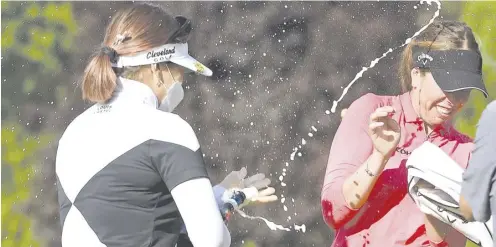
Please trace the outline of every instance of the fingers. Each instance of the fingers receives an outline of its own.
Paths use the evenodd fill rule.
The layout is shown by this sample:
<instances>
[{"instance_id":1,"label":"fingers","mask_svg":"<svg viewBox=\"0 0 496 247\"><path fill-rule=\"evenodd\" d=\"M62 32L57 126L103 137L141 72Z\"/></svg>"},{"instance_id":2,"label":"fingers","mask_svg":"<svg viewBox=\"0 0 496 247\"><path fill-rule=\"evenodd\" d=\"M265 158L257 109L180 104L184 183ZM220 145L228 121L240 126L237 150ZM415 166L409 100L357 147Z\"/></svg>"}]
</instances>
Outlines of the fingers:
<instances>
[{"instance_id":1,"label":"fingers","mask_svg":"<svg viewBox=\"0 0 496 247\"><path fill-rule=\"evenodd\" d=\"M245 189L243 191L247 197L246 205L250 204L251 203L264 203L273 202L278 200L278 198L275 194L274 196L275 190L273 187L269 187L263 190L257 192L255 188L250 186L249 190Z\"/></svg>"},{"instance_id":2,"label":"fingers","mask_svg":"<svg viewBox=\"0 0 496 247\"><path fill-rule=\"evenodd\" d=\"M257 191L254 187L250 187L250 190L243 190L243 191L247 197L248 200L252 201L267 202L275 200L277 200L277 196L275 194L274 196L275 190L273 187L269 187L263 190Z\"/></svg>"},{"instance_id":3,"label":"fingers","mask_svg":"<svg viewBox=\"0 0 496 247\"><path fill-rule=\"evenodd\" d=\"M345 110L344 108L341 112L341 118L345 118L344 117L347 111L346 107Z\"/></svg>"},{"instance_id":4,"label":"fingers","mask_svg":"<svg viewBox=\"0 0 496 247\"><path fill-rule=\"evenodd\" d=\"M260 192L259 190L258 197L269 196L275 193L275 189L273 187L269 187L261 191Z\"/></svg>"},{"instance_id":5,"label":"fingers","mask_svg":"<svg viewBox=\"0 0 496 247\"><path fill-rule=\"evenodd\" d=\"M252 186L258 188L256 189L260 189L268 187L270 185L271 181L269 178L264 178L264 179L256 181L255 181L250 184L245 185L245 187L249 187Z\"/></svg>"},{"instance_id":6,"label":"fingers","mask_svg":"<svg viewBox=\"0 0 496 247\"><path fill-rule=\"evenodd\" d=\"M380 127L384 126L384 122L371 122L369 125L369 129L373 131L374 131L379 127Z\"/></svg>"},{"instance_id":7,"label":"fingers","mask_svg":"<svg viewBox=\"0 0 496 247\"><path fill-rule=\"evenodd\" d=\"M271 196L256 197L253 201L255 202L266 203L276 201L278 200L278 197L275 195L269 195Z\"/></svg>"},{"instance_id":8,"label":"fingers","mask_svg":"<svg viewBox=\"0 0 496 247\"><path fill-rule=\"evenodd\" d=\"M373 122L380 121L381 118L387 117L389 116L395 112L394 108L391 106L386 106L378 108L370 115L370 121Z\"/></svg>"},{"instance_id":9,"label":"fingers","mask_svg":"<svg viewBox=\"0 0 496 247\"><path fill-rule=\"evenodd\" d=\"M382 106L384 107L380 107L376 109L377 112L377 110L381 111L385 111L389 113L394 113L395 111L394 107L390 106Z\"/></svg>"},{"instance_id":10,"label":"fingers","mask_svg":"<svg viewBox=\"0 0 496 247\"><path fill-rule=\"evenodd\" d=\"M261 173L259 173L244 179L244 183L245 187L251 187L251 183L252 184L257 181L263 180L265 178L265 174Z\"/></svg>"},{"instance_id":11,"label":"fingers","mask_svg":"<svg viewBox=\"0 0 496 247\"><path fill-rule=\"evenodd\" d=\"M386 106L378 108L370 115L370 117L369 130L374 131L381 127L387 127L384 129L390 129L394 131L399 131L399 125L397 125L396 121L390 118L395 111L393 107L391 106Z\"/></svg>"},{"instance_id":12,"label":"fingers","mask_svg":"<svg viewBox=\"0 0 496 247\"><path fill-rule=\"evenodd\" d=\"M237 174L239 179L244 179L246 177L247 173L247 171L246 167L242 167L238 172Z\"/></svg>"},{"instance_id":13,"label":"fingers","mask_svg":"<svg viewBox=\"0 0 496 247\"><path fill-rule=\"evenodd\" d=\"M252 201L261 202L263 203L270 202L278 200L278 198L275 194L274 196L275 190L273 187L269 187L257 193L259 194L250 200Z\"/></svg>"},{"instance_id":14,"label":"fingers","mask_svg":"<svg viewBox=\"0 0 496 247\"><path fill-rule=\"evenodd\" d=\"M388 130L384 130L382 133L383 135L388 136L393 136L399 131L396 131L392 129Z\"/></svg>"}]
</instances>

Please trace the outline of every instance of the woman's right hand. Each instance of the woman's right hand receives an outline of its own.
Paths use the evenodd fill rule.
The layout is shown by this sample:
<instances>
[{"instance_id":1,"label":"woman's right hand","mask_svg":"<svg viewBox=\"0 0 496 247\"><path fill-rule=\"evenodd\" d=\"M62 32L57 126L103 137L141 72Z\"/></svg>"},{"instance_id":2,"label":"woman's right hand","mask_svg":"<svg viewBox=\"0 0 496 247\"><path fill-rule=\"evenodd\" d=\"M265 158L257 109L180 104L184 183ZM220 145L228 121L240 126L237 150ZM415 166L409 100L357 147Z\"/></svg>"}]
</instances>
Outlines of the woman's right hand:
<instances>
[{"instance_id":1,"label":"woman's right hand","mask_svg":"<svg viewBox=\"0 0 496 247\"><path fill-rule=\"evenodd\" d=\"M369 135L372 140L375 150L381 154L385 157L389 157L395 150L399 142L401 136L400 127L396 121L390 117L395 111L393 107L389 106L385 106L376 109L370 116L369 128L368 131Z\"/></svg>"}]
</instances>

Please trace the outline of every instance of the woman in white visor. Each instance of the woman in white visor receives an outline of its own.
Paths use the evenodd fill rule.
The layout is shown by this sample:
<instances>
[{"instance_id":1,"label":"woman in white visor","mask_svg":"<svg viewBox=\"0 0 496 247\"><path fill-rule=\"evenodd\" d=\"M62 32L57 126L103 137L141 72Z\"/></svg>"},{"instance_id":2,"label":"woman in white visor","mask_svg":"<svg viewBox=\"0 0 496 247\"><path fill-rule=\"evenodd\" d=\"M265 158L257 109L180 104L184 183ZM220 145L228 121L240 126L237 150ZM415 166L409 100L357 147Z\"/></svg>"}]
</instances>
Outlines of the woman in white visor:
<instances>
[{"instance_id":1,"label":"woman in white visor","mask_svg":"<svg viewBox=\"0 0 496 247\"><path fill-rule=\"evenodd\" d=\"M70 123L59 142L56 161L56 169L63 247L166 247L180 246L181 234L194 246L217 247L230 245L230 234L225 224L233 210L254 201L267 202L277 200L273 188L268 187L270 181L261 173L245 179L246 169L233 172L213 189L206 170L198 140L191 126L176 114L170 113L182 100L184 93L181 83L186 69L208 76L213 72L188 54L187 38L191 28L190 21L183 17L173 17L157 6L139 3L117 13L107 28L102 48L95 54L85 69L82 85L83 99L95 103Z\"/></svg>"}]
</instances>

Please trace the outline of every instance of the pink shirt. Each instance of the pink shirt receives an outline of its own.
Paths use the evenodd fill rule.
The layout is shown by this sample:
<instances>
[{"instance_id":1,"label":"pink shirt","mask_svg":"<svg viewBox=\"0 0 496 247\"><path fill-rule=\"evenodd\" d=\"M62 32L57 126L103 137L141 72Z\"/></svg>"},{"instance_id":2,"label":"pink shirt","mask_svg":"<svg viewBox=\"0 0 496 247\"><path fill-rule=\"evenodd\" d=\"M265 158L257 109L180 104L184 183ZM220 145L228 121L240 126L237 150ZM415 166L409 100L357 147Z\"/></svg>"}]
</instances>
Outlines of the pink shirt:
<instances>
[{"instance_id":1,"label":"pink shirt","mask_svg":"<svg viewBox=\"0 0 496 247\"><path fill-rule=\"evenodd\" d=\"M428 137L425 133L422 120L418 117L413 108L409 92L398 96L380 96L368 93L351 104L334 137L329 157L322 193L322 212L326 223L337 231L332 247L355 247L436 246L427 239L424 221L424 215L417 207L407 193L407 173L405 165L410 153L417 147L427 140L437 145L454 159L461 167L466 168L473 145L470 138L458 132L448 123L437 128ZM373 144L367 133L370 114L378 108L387 105L393 106L397 112L392 117L401 125L401 139L395 153L388 161L384 170L378 179L366 203L358 210L350 209L344 199L342 188L344 180L350 176L369 157L373 150ZM466 239L453 229L446 239L464 246Z\"/></svg>"}]
</instances>

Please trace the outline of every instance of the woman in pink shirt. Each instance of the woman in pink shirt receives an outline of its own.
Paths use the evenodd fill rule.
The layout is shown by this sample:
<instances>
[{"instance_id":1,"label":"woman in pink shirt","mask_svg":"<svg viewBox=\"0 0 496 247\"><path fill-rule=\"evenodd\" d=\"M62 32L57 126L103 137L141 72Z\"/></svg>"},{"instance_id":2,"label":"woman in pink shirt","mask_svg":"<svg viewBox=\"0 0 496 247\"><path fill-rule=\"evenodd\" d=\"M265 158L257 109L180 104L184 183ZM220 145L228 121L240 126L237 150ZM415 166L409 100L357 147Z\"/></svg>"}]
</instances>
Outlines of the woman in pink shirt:
<instances>
[{"instance_id":1,"label":"woman in pink shirt","mask_svg":"<svg viewBox=\"0 0 496 247\"><path fill-rule=\"evenodd\" d=\"M335 135L330 152L322 193L322 212L326 223L337 231L332 247L448 246L465 246L466 238L451 227L421 212L407 193L407 173L405 165L410 153L424 142L429 141L437 145L454 159L461 167L466 168L472 146L471 139L455 130L449 121L468 99L470 93L474 88L488 96L481 75L482 60L478 45L470 28L464 23L452 21L442 21L433 23L404 49L400 66L399 73L404 93L398 96L380 96L369 93L356 100L348 109Z\"/></svg>"}]
</instances>

